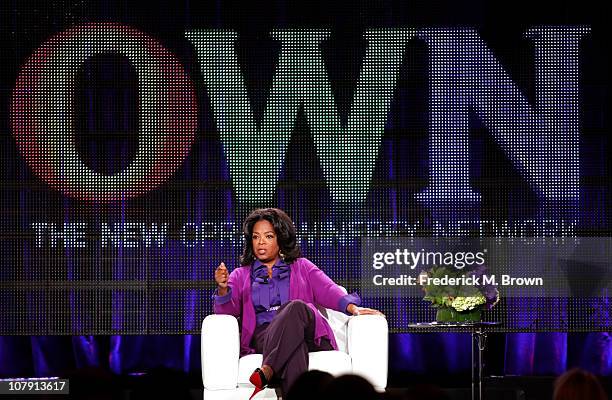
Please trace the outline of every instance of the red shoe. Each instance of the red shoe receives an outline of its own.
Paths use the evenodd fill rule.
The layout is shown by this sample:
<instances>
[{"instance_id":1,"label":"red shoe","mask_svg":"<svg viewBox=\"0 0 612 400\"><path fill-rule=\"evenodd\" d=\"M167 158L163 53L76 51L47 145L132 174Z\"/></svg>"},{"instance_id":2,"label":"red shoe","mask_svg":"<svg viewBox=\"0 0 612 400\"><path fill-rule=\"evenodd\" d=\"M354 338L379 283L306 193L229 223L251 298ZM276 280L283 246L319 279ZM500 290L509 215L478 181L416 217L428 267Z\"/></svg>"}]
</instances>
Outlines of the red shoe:
<instances>
[{"instance_id":1,"label":"red shoe","mask_svg":"<svg viewBox=\"0 0 612 400\"><path fill-rule=\"evenodd\" d=\"M268 381L263 371L258 367L250 376L249 380L255 387L253 392L249 399L250 400L258 393L268 386Z\"/></svg>"}]
</instances>

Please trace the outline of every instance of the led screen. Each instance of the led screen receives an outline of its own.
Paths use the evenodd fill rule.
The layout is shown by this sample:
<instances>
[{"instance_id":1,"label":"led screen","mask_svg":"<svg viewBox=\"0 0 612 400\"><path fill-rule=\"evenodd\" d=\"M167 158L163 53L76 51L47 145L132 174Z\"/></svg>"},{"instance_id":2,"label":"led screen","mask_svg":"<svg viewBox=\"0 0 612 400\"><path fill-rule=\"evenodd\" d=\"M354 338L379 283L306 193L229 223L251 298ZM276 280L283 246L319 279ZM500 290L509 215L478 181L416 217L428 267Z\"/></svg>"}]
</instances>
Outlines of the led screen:
<instances>
[{"instance_id":1,"label":"led screen","mask_svg":"<svg viewBox=\"0 0 612 400\"><path fill-rule=\"evenodd\" d=\"M529 262L515 257L511 273L518 277L546 277L546 289L522 292L513 284L499 287L501 301L483 315L485 320L500 321L502 331L587 331L611 329L609 246L610 175L607 131L608 47L599 17L587 10L574 16L537 9L530 17L515 10L503 25L484 4L472 4L445 10L417 6L413 9L384 4L345 8L315 3L288 9L279 2L269 10L251 6L155 2L78 2L3 5L3 36L1 170L2 225L0 275L0 334L97 334L198 333L202 319L212 312L213 270L222 261L232 269L238 267L243 242L241 223L251 209L279 206L293 218L304 255L351 292L361 292L363 304L385 312L392 332L407 332L411 323L434 320L435 313L418 288L379 285L371 291L365 248L376 242L381 253L395 240L419 239L417 253L435 238L501 239L504 254L524 254ZM537 256L549 252L519 242L531 238L580 238L589 245L576 253L562 247L564 267L553 267Z\"/></svg>"}]
</instances>

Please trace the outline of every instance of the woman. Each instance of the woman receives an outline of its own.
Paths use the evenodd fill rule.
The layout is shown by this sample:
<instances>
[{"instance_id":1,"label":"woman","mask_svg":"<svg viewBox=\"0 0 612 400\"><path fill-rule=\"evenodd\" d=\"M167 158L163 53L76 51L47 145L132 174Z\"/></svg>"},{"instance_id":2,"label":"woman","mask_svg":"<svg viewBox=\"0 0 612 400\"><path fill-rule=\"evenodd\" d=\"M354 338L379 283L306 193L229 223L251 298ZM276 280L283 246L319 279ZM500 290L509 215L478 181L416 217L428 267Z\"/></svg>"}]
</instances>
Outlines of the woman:
<instances>
[{"instance_id":1,"label":"woman","mask_svg":"<svg viewBox=\"0 0 612 400\"><path fill-rule=\"evenodd\" d=\"M223 262L216 269L215 278L218 288L214 298L214 313L219 314L229 314L241 318L241 354L263 353L263 365L254 371L250 378L255 387L252 397L268 385L272 378L280 380L283 393L287 393L294 380L308 368L308 352L337 349L333 332L328 323L317 310L316 306L334 309L350 315L371 314L381 314L376 310L359 307L360 299L356 294L345 295L343 290L310 261L301 257L301 252L297 244L295 228L290 218L280 209L270 208L254 210L246 219L243 225L245 243L240 266L229 274Z\"/></svg>"}]
</instances>

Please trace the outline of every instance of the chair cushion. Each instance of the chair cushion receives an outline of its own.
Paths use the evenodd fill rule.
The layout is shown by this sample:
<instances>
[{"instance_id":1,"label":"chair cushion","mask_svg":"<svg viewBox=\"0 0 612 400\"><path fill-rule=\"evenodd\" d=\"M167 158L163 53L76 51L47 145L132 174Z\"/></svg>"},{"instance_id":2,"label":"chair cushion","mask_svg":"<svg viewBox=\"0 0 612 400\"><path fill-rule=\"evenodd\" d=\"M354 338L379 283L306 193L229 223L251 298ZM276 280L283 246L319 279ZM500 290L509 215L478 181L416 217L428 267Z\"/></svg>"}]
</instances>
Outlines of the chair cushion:
<instances>
[{"instance_id":1,"label":"chair cushion","mask_svg":"<svg viewBox=\"0 0 612 400\"><path fill-rule=\"evenodd\" d=\"M352 364L350 356L346 353L339 351L321 351L319 352L313 352L309 353L309 369L315 369L324 371L336 376L352 372ZM238 384L249 384L249 378L255 369L261 366L263 359L262 354L251 354L240 358L238 370Z\"/></svg>"},{"instance_id":2,"label":"chair cushion","mask_svg":"<svg viewBox=\"0 0 612 400\"><path fill-rule=\"evenodd\" d=\"M262 354L250 354L240 358L239 362L238 371L238 384L249 384L249 378L255 369L261 366L263 359Z\"/></svg>"},{"instance_id":3,"label":"chair cushion","mask_svg":"<svg viewBox=\"0 0 612 400\"><path fill-rule=\"evenodd\" d=\"M331 309L326 309L327 314L326 318L328 322L334 333L334 335L338 348L338 350L343 352L348 353L348 322L350 318L348 315L339 312Z\"/></svg>"},{"instance_id":4,"label":"chair cushion","mask_svg":"<svg viewBox=\"0 0 612 400\"><path fill-rule=\"evenodd\" d=\"M352 361L350 356L346 353L339 351L322 351L318 352L313 352L309 353L309 370L319 370L327 372L335 376L352 373Z\"/></svg>"}]
</instances>

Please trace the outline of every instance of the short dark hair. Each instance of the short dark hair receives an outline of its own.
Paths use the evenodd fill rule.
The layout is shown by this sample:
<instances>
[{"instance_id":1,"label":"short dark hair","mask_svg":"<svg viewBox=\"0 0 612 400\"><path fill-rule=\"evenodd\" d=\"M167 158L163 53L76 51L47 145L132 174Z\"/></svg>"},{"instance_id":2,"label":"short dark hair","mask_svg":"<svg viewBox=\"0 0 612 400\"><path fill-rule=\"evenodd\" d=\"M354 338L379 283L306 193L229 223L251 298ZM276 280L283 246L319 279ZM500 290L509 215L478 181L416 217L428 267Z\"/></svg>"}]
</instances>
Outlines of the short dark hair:
<instances>
[{"instance_id":1,"label":"short dark hair","mask_svg":"<svg viewBox=\"0 0 612 400\"><path fill-rule=\"evenodd\" d=\"M271 223L276 234L278 243L280 250L283 254L283 261L289 264L301 256L301 249L297 243L296 230L290 217L283 211L277 208L266 208L264 209L258 209L254 210L248 215L243 224L244 243L243 252L240 259L241 265L248 265L254 262L255 258L252 246L252 241L253 227L258 221L265 220Z\"/></svg>"}]
</instances>

